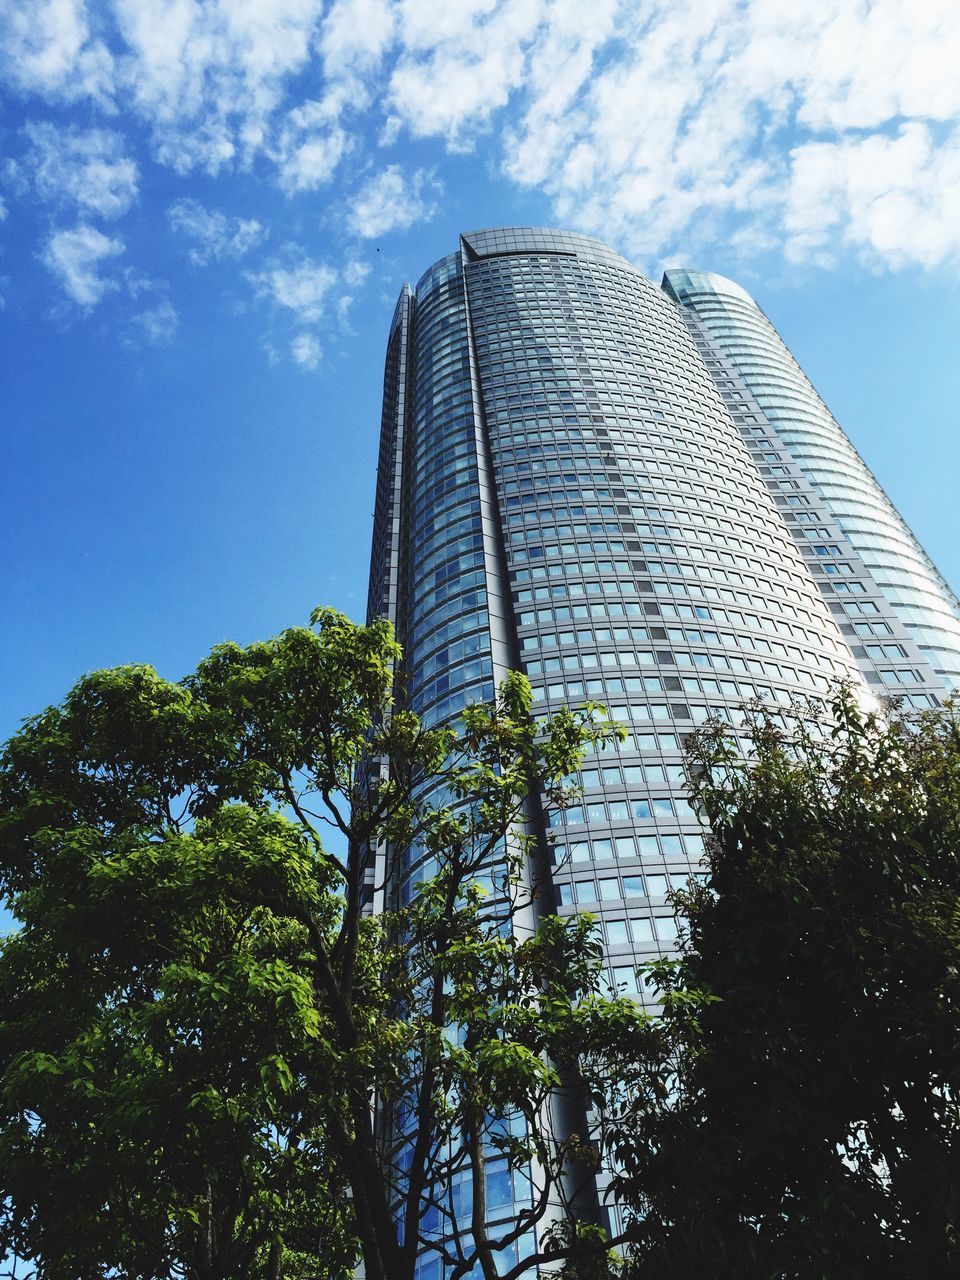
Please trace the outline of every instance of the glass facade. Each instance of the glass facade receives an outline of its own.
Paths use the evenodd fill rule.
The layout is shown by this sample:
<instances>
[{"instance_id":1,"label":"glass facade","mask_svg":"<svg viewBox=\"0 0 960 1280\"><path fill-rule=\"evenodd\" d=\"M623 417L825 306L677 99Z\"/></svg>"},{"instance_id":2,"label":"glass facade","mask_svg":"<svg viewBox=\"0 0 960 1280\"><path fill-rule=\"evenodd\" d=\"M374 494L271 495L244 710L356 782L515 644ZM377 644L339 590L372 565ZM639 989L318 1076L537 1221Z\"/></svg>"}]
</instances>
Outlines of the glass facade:
<instances>
[{"instance_id":1,"label":"glass facade","mask_svg":"<svg viewBox=\"0 0 960 1280\"><path fill-rule=\"evenodd\" d=\"M947 690L960 688L960 602L930 560L759 307L741 287L719 275L673 269L665 274L662 288L681 305L699 350L791 532L871 684L920 708L937 704Z\"/></svg>"},{"instance_id":2,"label":"glass facade","mask_svg":"<svg viewBox=\"0 0 960 1280\"><path fill-rule=\"evenodd\" d=\"M466 232L457 251L438 261L398 302L388 348L369 612L391 616L404 649L401 695L430 724L455 715L468 701L487 698L505 669L521 666L532 680L536 713L587 699L603 700L629 733L622 750L599 757L583 770L584 802L540 835L560 911L588 908L602 921L610 953L610 981L632 988L634 961L670 948L676 933L667 894L698 870L703 835L685 800L682 775L683 736L708 715L731 717L752 696L784 704L794 695L825 690L830 679L857 671L839 625L722 395L680 307L620 256L589 237L534 227ZM423 872L414 849L385 864L401 902Z\"/></svg>"},{"instance_id":3,"label":"glass facade","mask_svg":"<svg viewBox=\"0 0 960 1280\"><path fill-rule=\"evenodd\" d=\"M388 343L369 604L370 616L390 616L405 651L398 693L429 725L454 717L467 702L489 698L504 670L520 666L532 681L537 715L588 699L603 701L628 731L623 747L591 758L582 770L583 802L536 835L560 912L589 909L601 923L607 945L609 984L636 996L635 963L672 949L677 935L668 894L700 871L703 833L684 796L683 737L708 715L733 719L748 698L784 704L844 676L934 706L960 671L960 611L953 596L748 294L721 277L671 270L660 289L609 247L579 234L524 227L470 232L399 298ZM429 868L416 848L378 851L386 902L404 902Z\"/></svg>"}]
</instances>

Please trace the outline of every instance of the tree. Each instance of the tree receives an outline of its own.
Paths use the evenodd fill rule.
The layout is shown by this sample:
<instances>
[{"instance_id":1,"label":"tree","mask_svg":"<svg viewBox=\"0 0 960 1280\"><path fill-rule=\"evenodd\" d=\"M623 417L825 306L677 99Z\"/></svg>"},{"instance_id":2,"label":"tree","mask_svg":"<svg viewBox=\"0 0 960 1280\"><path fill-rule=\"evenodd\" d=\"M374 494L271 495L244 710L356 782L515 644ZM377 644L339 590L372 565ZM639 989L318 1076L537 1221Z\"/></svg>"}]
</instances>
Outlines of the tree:
<instances>
[{"instance_id":1,"label":"tree","mask_svg":"<svg viewBox=\"0 0 960 1280\"><path fill-rule=\"evenodd\" d=\"M530 803L564 804L583 750L602 746L616 734L595 705L534 725L529 685L519 674L506 677L493 704L468 707L459 727L429 728L390 700L399 649L385 622L359 628L332 611L318 610L307 627L252 646L221 645L179 684L162 680L149 667L125 667L85 676L63 702L28 721L0 757L0 883L22 925L0 949L0 1245L50 1280L111 1276L203 1280L346 1277L361 1256L368 1280L410 1280L418 1255L437 1256L452 1275L517 1276L540 1260L529 1234L541 1222L555 1262L602 1257L608 1243L581 1218L591 1149L583 1121L584 1098L598 1099L650 1030L634 1004L601 996L599 943L590 919L558 920L527 878L536 850L521 832ZM402 904L377 858L383 844L422 866L420 886ZM375 915L364 910L368 895L384 891L394 907Z\"/></svg>"},{"instance_id":2,"label":"tree","mask_svg":"<svg viewBox=\"0 0 960 1280\"><path fill-rule=\"evenodd\" d=\"M960 1263L960 726L955 706L912 719L895 709L867 713L844 688L827 717L799 709L783 720L759 707L739 740L725 725L713 725L696 737L690 755L692 793L712 826L707 885L677 896L686 921L687 947L677 963L657 965L650 977L664 989L664 1031L673 1048L664 1065L663 1103L635 1107L616 1135L621 1197L643 1218L631 1264L637 1277L837 1280L956 1276Z\"/></svg>"}]
</instances>

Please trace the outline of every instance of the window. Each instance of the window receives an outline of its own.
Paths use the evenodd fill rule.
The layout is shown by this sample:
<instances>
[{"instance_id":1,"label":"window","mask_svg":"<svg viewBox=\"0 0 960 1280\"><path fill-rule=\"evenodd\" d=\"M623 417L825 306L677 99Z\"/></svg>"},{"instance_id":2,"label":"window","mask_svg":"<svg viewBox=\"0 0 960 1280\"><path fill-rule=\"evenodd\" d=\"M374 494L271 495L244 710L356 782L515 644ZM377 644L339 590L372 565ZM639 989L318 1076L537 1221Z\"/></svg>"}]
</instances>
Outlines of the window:
<instances>
[{"instance_id":1,"label":"window","mask_svg":"<svg viewBox=\"0 0 960 1280\"><path fill-rule=\"evenodd\" d=\"M614 946L619 945L626 945L629 941L627 925L626 920L606 920L605 927L608 945Z\"/></svg>"}]
</instances>

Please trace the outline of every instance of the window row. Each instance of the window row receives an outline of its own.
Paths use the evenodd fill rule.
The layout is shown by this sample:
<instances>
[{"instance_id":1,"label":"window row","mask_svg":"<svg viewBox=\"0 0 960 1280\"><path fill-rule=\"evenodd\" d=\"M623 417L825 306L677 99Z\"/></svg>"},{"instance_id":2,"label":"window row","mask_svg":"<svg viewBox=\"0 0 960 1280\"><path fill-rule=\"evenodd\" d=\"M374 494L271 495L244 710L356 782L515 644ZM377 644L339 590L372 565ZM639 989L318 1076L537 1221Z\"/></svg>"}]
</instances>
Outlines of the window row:
<instances>
[{"instance_id":1,"label":"window row","mask_svg":"<svg viewBox=\"0 0 960 1280\"><path fill-rule=\"evenodd\" d=\"M560 907L575 906L588 909L599 902L620 902L635 898L651 898L664 897L670 892L686 887L690 879L690 873L677 873L671 876L663 875L627 875L578 880L568 883L559 883L555 886Z\"/></svg>"},{"instance_id":2,"label":"window row","mask_svg":"<svg viewBox=\"0 0 960 1280\"><path fill-rule=\"evenodd\" d=\"M553 828L574 828L583 825L594 825L634 821L643 821L674 818L682 820L691 820L697 817L685 798L664 796L644 799L632 799L601 801L597 800L571 806L564 810L554 810L549 815L549 825Z\"/></svg>"},{"instance_id":3,"label":"window row","mask_svg":"<svg viewBox=\"0 0 960 1280\"><path fill-rule=\"evenodd\" d=\"M625 834L615 838L594 836L590 839L574 840L558 843L553 848L553 861L559 865L574 865L593 861L601 863L613 860L632 862L639 859L646 861L667 858L687 857L695 864L702 859L704 851L704 838L702 834L682 832L665 833L659 830L653 834Z\"/></svg>"}]
</instances>

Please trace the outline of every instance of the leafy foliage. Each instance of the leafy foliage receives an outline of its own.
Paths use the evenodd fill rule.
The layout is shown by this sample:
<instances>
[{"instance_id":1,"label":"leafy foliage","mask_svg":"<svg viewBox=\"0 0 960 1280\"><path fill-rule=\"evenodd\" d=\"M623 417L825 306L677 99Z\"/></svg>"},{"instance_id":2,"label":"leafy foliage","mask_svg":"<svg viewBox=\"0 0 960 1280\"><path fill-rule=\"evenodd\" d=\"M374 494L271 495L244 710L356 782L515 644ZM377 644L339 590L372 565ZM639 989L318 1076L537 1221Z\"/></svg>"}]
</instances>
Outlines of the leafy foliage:
<instances>
[{"instance_id":1,"label":"leafy foliage","mask_svg":"<svg viewBox=\"0 0 960 1280\"><path fill-rule=\"evenodd\" d=\"M709 884L678 897L687 921L688 945L681 961L659 965L651 977L665 990L664 1031L672 1042L661 1103L638 1105L617 1134L621 1194L643 1218L631 1269L639 1276L822 1279L955 1275L960 1262L960 726L955 708L910 721L893 708L881 715L866 712L842 689L827 720L798 711L785 729L766 710L756 710L743 743L719 724L702 732L690 753L693 792L712 826Z\"/></svg>"},{"instance_id":2,"label":"leafy foliage","mask_svg":"<svg viewBox=\"0 0 960 1280\"><path fill-rule=\"evenodd\" d=\"M526 680L508 675L494 703L467 708L461 726L429 729L390 701L399 650L386 623L359 628L332 611L317 610L311 625L252 646L220 645L184 681L169 684L145 666L97 672L81 680L64 703L28 721L0 758L0 883L23 925L0 949L0 1245L51 1280L97 1277L346 1277L361 1256L369 1280L407 1280L422 1250L440 1255L454 1274L518 1275L536 1262L519 1248L546 1213L575 1225L586 1135L582 1107L642 1044L648 1021L631 1003L601 997L599 946L590 920L560 921L537 902L536 851L521 831L535 793L562 806L584 749L601 746L614 732L594 705L534 725ZM393 878L398 857L423 858L420 888L402 901ZM605 1242L573 1229L554 1251L558 1259L604 1253ZM522 1191L520 1212L506 1216L488 1192L506 1176ZM372 893L390 909L371 916L364 907Z\"/></svg>"}]
</instances>

